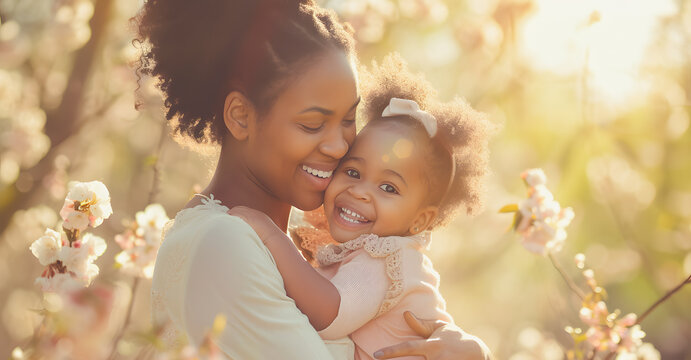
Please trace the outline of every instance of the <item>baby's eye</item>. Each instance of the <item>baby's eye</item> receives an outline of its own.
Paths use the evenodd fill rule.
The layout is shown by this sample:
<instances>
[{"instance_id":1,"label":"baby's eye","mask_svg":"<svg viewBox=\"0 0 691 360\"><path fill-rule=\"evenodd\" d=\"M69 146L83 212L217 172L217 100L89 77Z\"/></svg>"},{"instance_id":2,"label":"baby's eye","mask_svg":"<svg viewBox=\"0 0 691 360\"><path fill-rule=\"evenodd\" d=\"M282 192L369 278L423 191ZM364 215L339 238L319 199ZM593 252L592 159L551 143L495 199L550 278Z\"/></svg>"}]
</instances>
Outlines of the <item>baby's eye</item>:
<instances>
[{"instance_id":1,"label":"baby's eye","mask_svg":"<svg viewBox=\"0 0 691 360\"><path fill-rule=\"evenodd\" d=\"M398 194L398 192L395 187L389 184L382 184L379 188L388 193Z\"/></svg>"},{"instance_id":2,"label":"baby's eye","mask_svg":"<svg viewBox=\"0 0 691 360\"><path fill-rule=\"evenodd\" d=\"M345 172L348 176L355 178L359 178L360 176L359 172L357 170L353 169L346 169Z\"/></svg>"}]
</instances>

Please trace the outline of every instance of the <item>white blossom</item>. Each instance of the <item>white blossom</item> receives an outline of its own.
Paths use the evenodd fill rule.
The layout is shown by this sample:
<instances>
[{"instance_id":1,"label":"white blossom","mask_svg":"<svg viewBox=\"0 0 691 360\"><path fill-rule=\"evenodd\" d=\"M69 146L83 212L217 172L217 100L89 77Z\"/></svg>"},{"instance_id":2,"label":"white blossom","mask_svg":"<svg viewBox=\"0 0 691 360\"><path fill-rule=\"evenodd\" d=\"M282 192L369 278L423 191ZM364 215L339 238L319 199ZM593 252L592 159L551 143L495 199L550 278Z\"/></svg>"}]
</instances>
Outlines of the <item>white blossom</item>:
<instances>
[{"instance_id":1,"label":"white blossom","mask_svg":"<svg viewBox=\"0 0 691 360\"><path fill-rule=\"evenodd\" d=\"M84 286L88 286L91 282L99 273L99 269L97 265L93 264L93 261L104 253L107 247L105 241L101 238L86 232L81 240L73 244L73 247L63 247L60 256L63 263L67 268Z\"/></svg>"},{"instance_id":2,"label":"white blossom","mask_svg":"<svg viewBox=\"0 0 691 360\"><path fill-rule=\"evenodd\" d=\"M30 248L32 252L39 260L42 265L47 266L43 273L35 282L45 291L53 292L72 289L76 286L89 286L92 281L99 273L99 267L92 262L106 251L105 241L100 237L87 233L80 239L69 244L56 231L48 229L45 235L34 242Z\"/></svg>"},{"instance_id":3,"label":"white blossom","mask_svg":"<svg viewBox=\"0 0 691 360\"><path fill-rule=\"evenodd\" d=\"M45 234L31 244L30 249L33 254L39 261L42 265L47 266L57 261L61 249L63 245L63 241L61 237L61 234L51 229L46 229Z\"/></svg>"},{"instance_id":4,"label":"white blossom","mask_svg":"<svg viewBox=\"0 0 691 360\"><path fill-rule=\"evenodd\" d=\"M89 218L87 214L83 212L73 210L69 212L64 220L63 225L64 228L70 230L78 230L83 231L88 227L90 223Z\"/></svg>"},{"instance_id":5,"label":"white blossom","mask_svg":"<svg viewBox=\"0 0 691 360\"><path fill-rule=\"evenodd\" d=\"M524 179L528 186L533 187L546 184L546 176L542 169L536 168L538 169L530 169L525 171L520 175Z\"/></svg>"},{"instance_id":6,"label":"white blossom","mask_svg":"<svg viewBox=\"0 0 691 360\"><path fill-rule=\"evenodd\" d=\"M107 218L112 214L112 209L110 201L110 196L108 191L104 184L98 181L92 181L90 182L72 182L69 186L70 190L66 198L60 214L63 220L67 220L69 215L74 211L82 212L88 215L89 223L92 227L97 227Z\"/></svg>"},{"instance_id":7,"label":"white blossom","mask_svg":"<svg viewBox=\"0 0 691 360\"><path fill-rule=\"evenodd\" d=\"M637 356L637 360L660 360L661 356L660 352L650 343L644 343L638 347L636 354Z\"/></svg>"},{"instance_id":8,"label":"white blossom","mask_svg":"<svg viewBox=\"0 0 691 360\"><path fill-rule=\"evenodd\" d=\"M40 287L42 291L47 292L51 292L62 293L72 291L83 287L83 284L76 279L69 273L58 273L51 277L40 277L36 278L35 283Z\"/></svg>"},{"instance_id":9,"label":"white blossom","mask_svg":"<svg viewBox=\"0 0 691 360\"><path fill-rule=\"evenodd\" d=\"M139 234L144 238L146 244L159 247L161 240L162 230L166 223L170 220L167 215L164 208L159 204L151 204L146 207L144 211L137 212L135 216Z\"/></svg>"}]
</instances>

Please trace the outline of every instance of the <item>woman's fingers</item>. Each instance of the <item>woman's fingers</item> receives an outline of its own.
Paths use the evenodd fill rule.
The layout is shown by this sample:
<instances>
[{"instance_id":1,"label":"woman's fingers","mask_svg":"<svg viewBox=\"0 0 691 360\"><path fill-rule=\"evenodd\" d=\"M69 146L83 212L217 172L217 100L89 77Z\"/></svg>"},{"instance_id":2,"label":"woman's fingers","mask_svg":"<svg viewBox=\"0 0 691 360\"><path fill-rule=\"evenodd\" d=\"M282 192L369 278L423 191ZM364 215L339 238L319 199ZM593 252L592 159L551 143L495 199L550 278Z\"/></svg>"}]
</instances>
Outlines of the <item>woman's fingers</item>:
<instances>
[{"instance_id":1,"label":"woman's fingers","mask_svg":"<svg viewBox=\"0 0 691 360\"><path fill-rule=\"evenodd\" d=\"M429 338L435 330L447 324L446 322L439 320L434 320L420 319L415 316L412 312L406 311L403 315L405 320L409 327L419 335L425 338Z\"/></svg>"},{"instance_id":2,"label":"woman's fingers","mask_svg":"<svg viewBox=\"0 0 691 360\"><path fill-rule=\"evenodd\" d=\"M389 359L397 357L406 356L425 356L427 353L425 348L428 344L427 345L427 340L411 340L381 349L375 352L373 355L376 359Z\"/></svg>"}]
</instances>

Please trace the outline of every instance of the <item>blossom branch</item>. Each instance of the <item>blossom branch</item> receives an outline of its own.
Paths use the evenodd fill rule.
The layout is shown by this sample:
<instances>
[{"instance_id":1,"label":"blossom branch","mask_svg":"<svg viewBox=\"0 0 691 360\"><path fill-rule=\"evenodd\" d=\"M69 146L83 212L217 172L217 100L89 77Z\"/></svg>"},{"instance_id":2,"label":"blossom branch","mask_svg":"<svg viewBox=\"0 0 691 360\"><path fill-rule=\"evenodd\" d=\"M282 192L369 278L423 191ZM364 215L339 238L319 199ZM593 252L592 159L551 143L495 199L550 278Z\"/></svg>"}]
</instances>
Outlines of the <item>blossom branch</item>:
<instances>
[{"instance_id":1,"label":"blossom branch","mask_svg":"<svg viewBox=\"0 0 691 360\"><path fill-rule=\"evenodd\" d=\"M677 292L685 285L691 283L691 274L688 277L675 287L669 291L662 297L659 299L644 312L637 320L633 326L638 325L658 306L667 300L673 295ZM605 360L610 360L616 355L616 351L611 351L605 358ZM621 343L623 339L618 342Z\"/></svg>"},{"instance_id":2,"label":"blossom branch","mask_svg":"<svg viewBox=\"0 0 691 360\"><path fill-rule=\"evenodd\" d=\"M669 291L652 305L637 319L636 324L640 324L654 309L669 298L678 291L685 285L691 283L691 275L688 277L674 288Z\"/></svg>"},{"instance_id":3,"label":"blossom branch","mask_svg":"<svg viewBox=\"0 0 691 360\"><path fill-rule=\"evenodd\" d=\"M585 295L583 292L573 281L566 273L550 251L548 255L553 265L560 274L570 288L581 300L585 300Z\"/></svg>"},{"instance_id":4,"label":"blossom branch","mask_svg":"<svg viewBox=\"0 0 691 360\"><path fill-rule=\"evenodd\" d=\"M119 331L113 342L113 347L112 345L111 353L108 358L108 360L114 359L117 353L117 346L123 336L125 331L129 324L131 317L131 315L135 301L136 289L139 281L139 277L134 277L133 283L131 287L131 293L130 300L126 314L125 322Z\"/></svg>"},{"instance_id":5,"label":"blossom branch","mask_svg":"<svg viewBox=\"0 0 691 360\"><path fill-rule=\"evenodd\" d=\"M152 187L149 193L148 200L149 204L153 203L160 186L160 167L159 163L162 152L163 145L167 136L167 122L163 121L159 140L154 158L153 167L153 174Z\"/></svg>"},{"instance_id":6,"label":"blossom branch","mask_svg":"<svg viewBox=\"0 0 691 360\"><path fill-rule=\"evenodd\" d=\"M167 123L163 122L160 136L154 157L153 164L153 175L152 186L148 198L148 202L149 204L153 203L159 188L160 182L160 170L159 161L164 143L167 136L166 129ZM131 295L124 323L114 341L109 359L114 359L117 353L117 346L124 334L130 323L132 310L135 302L136 288L139 282L140 276L142 274L136 274L131 289ZM130 264L129 262L121 263L121 257L117 255L116 260L122 267ZM131 259L131 255L124 251L120 254L123 254L125 259ZM137 226L142 226L139 222L139 215L137 215ZM117 236L116 241L120 242ZM147 207L147 212L151 205ZM168 217L164 215L166 221ZM127 241L123 239L123 243Z\"/></svg>"},{"instance_id":7,"label":"blossom branch","mask_svg":"<svg viewBox=\"0 0 691 360\"><path fill-rule=\"evenodd\" d=\"M593 349L589 357L588 356L588 360L594 360L598 352L597 348L593 348Z\"/></svg>"}]
</instances>

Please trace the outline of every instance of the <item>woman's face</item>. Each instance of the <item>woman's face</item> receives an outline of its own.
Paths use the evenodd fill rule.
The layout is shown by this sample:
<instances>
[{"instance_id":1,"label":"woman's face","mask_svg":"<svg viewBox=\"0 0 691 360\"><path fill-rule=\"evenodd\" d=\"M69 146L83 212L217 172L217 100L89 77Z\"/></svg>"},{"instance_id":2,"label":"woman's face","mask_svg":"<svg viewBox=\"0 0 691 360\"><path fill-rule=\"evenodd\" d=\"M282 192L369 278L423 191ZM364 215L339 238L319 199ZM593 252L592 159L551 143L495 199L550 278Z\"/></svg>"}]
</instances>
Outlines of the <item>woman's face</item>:
<instances>
[{"instance_id":1,"label":"woman's face","mask_svg":"<svg viewBox=\"0 0 691 360\"><path fill-rule=\"evenodd\" d=\"M255 180L269 193L276 198L304 210L313 210L322 204L324 192L341 158L346 154L356 135L355 112L359 100L355 70L351 60L341 51L328 51L306 66L303 74L297 75L278 97L267 115L257 121L256 133L250 136L243 156Z\"/></svg>"}]
</instances>

